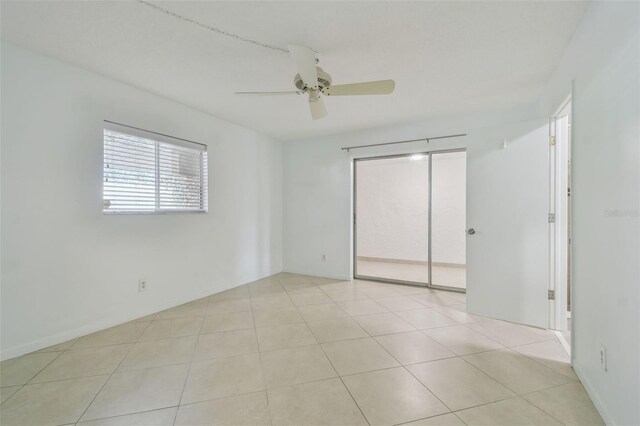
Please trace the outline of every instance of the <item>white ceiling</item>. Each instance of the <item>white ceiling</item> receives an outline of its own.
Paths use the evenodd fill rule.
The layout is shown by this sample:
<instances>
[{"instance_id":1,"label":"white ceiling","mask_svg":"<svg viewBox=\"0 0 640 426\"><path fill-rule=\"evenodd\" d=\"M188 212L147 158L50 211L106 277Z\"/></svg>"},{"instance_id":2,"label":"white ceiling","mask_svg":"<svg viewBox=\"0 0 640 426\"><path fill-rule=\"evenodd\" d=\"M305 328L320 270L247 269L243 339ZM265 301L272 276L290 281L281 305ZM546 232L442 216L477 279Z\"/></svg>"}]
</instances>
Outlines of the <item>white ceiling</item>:
<instances>
[{"instance_id":1,"label":"white ceiling","mask_svg":"<svg viewBox=\"0 0 640 426\"><path fill-rule=\"evenodd\" d=\"M233 33L281 47L291 43L306 44L320 53L320 66L332 75L335 84L392 78L396 80L396 91L391 96L325 98L329 117L312 122L304 96L239 97L233 91L274 90L293 90L294 63L286 54L229 38L180 20L138 2L68 1L1 1L1 36L7 41L124 82L284 140L427 119L443 115L500 109L535 102L578 24L588 3L570 1L460 2L227 2L183 1L155 2L164 8Z\"/></svg>"}]
</instances>

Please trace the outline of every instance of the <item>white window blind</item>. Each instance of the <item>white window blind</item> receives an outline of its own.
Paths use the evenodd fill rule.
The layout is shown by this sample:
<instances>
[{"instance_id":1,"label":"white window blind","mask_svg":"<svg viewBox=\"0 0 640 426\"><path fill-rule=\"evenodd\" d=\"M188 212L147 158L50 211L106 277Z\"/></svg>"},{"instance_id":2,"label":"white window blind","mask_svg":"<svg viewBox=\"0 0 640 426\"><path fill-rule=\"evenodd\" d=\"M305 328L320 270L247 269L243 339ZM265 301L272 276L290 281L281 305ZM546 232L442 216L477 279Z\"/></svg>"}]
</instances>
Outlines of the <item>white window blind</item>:
<instances>
[{"instance_id":1,"label":"white window blind","mask_svg":"<svg viewBox=\"0 0 640 426\"><path fill-rule=\"evenodd\" d=\"M201 213L207 211L207 155L206 146L197 143L111 123L105 121L104 136L103 188L103 213Z\"/></svg>"}]
</instances>

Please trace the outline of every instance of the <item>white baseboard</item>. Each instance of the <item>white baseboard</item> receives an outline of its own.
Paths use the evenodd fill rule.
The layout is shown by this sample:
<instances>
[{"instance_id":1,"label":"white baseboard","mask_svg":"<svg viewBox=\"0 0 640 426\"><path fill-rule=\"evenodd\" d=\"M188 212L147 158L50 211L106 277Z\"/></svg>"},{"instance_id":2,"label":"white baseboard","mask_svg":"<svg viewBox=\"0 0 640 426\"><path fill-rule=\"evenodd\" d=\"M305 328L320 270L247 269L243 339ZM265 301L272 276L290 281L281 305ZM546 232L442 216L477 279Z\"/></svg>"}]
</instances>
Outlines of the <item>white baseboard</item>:
<instances>
[{"instance_id":1,"label":"white baseboard","mask_svg":"<svg viewBox=\"0 0 640 426\"><path fill-rule=\"evenodd\" d=\"M571 354L570 342L567 342L564 335L560 331L556 330L553 330L564 349L571 359L572 359Z\"/></svg>"},{"instance_id":2,"label":"white baseboard","mask_svg":"<svg viewBox=\"0 0 640 426\"><path fill-rule=\"evenodd\" d=\"M160 305L152 308L110 317L108 319L95 321L74 329L41 338L22 345L4 350L0 351L0 360L3 361L9 359L52 346L80 337L134 320L186 303L218 293L205 292L194 294L169 304ZM234 288L248 283L243 283L221 289L217 292L220 292ZM278 273L280 272L275 272L257 279L258 280Z\"/></svg>"},{"instance_id":3,"label":"white baseboard","mask_svg":"<svg viewBox=\"0 0 640 426\"><path fill-rule=\"evenodd\" d=\"M574 359L572 365L572 366L576 374L580 380L587 393L591 399L596 409L602 418L606 425L611 426L615 426L616 424L612 419L601 400L598 394L584 374L578 363Z\"/></svg>"},{"instance_id":4,"label":"white baseboard","mask_svg":"<svg viewBox=\"0 0 640 426\"><path fill-rule=\"evenodd\" d=\"M284 272L296 274L313 276L317 277L334 279L346 281L350 281L352 279L347 275L337 275L322 273L323 272L306 271L286 268L282 271Z\"/></svg>"}]
</instances>

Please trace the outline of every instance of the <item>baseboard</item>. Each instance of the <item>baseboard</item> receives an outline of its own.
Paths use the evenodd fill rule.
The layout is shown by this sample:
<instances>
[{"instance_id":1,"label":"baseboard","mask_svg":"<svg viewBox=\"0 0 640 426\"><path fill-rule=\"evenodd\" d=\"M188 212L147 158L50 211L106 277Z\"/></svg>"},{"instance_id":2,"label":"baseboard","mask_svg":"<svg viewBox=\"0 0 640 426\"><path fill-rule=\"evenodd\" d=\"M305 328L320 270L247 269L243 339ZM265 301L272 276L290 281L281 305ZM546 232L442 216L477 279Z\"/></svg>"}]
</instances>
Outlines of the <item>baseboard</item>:
<instances>
[{"instance_id":1,"label":"baseboard","mask_svg":"<svg viewBox=\"0 0 640 426\"><path fill-rule=\"evenodd\" d=\"M246 284L255 280L244 283L235 285L224 288L215 293L207 292L198 293L171 303L150 309L139 311L133 313L111 317L105 320L96 321L71 330L44 337L22 345L12 348L0 352L0 362L55 345L96 332L100 331L162 311L186 303ZM256 279L257 280L265 278L276 274L283 271L278 271Z\"/></svg>"},{"instance_id":2,"label":"baseboard","mask_svg":"<svg viewBox=\"0 0 640 426\"><path fill-rule=\"evenodd\" d=\"M348 281L352 278L347 275L337 275L322 273L323 272L306 271L294 269L290 269L286 268L283 272L296 274L313 276L323 278L338 279L336 280Z\"/></svg>"},{"instance_id":3,"label":"baseboard","mask_svg":"<svg viewBox=\"0 0 640 426\"><path fill-rule=\"evenodd\" d=\"M572 365L574 371L580 380L587 393L591 399L596 409L602 418L606 425L611 426L617 425L607 411L598 394L584 374L581 368L574 358Z\"/></svg>"},{"instance_id":4,"label":"baseboard","mask_svg":"<svg viewBox=\"0 0 640 426\"><path fill-rule=\"evenodd\" d=\"M565 337L564 336L561 332L557 330L553 330L564 349L569 356L572 361L573 359L571 355L570 343L566 341Z\"/></svg>"}]
</instances>

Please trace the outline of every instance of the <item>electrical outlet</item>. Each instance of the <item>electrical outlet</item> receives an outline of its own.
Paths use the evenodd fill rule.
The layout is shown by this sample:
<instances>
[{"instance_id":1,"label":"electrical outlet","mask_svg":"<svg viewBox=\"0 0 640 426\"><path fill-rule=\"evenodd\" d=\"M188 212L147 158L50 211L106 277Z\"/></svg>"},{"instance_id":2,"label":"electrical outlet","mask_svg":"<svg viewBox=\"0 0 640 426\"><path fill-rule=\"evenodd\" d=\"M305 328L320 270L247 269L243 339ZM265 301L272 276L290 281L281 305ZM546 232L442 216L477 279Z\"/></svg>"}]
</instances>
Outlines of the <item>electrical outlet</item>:
<instances>
[{"instance_id":1,"label":"electrical outlet","mask_svg":"<svg viewBox=\"0 0 640 426\"><path fill-rule=\"evenodd\" d=\"M138 288L139 292L142 292L147 290L148 283L146 279L140 279Z\"/></svg>"},{"instance_id":2,"label":"electrical outlet","mask_svg":"<svg viewBox=\"0 0 640 426\"><path fill-rule=\"evenodd\" d=\"M605 346L601 344L600 347L599 355L600 359L600 365L603 371L607 372L607 357L606 348Z\"/></svg>"},{"instance_id":3,"label":"electrical outlet","mask_svg":"<svg viewBox=\"0 0 640 426\"><path fill-rule=\"evenodd\" d=\"M324 254L321 255L321 260L322 262L326 262L326 255Z\"/></svg>"}]
</instances>

